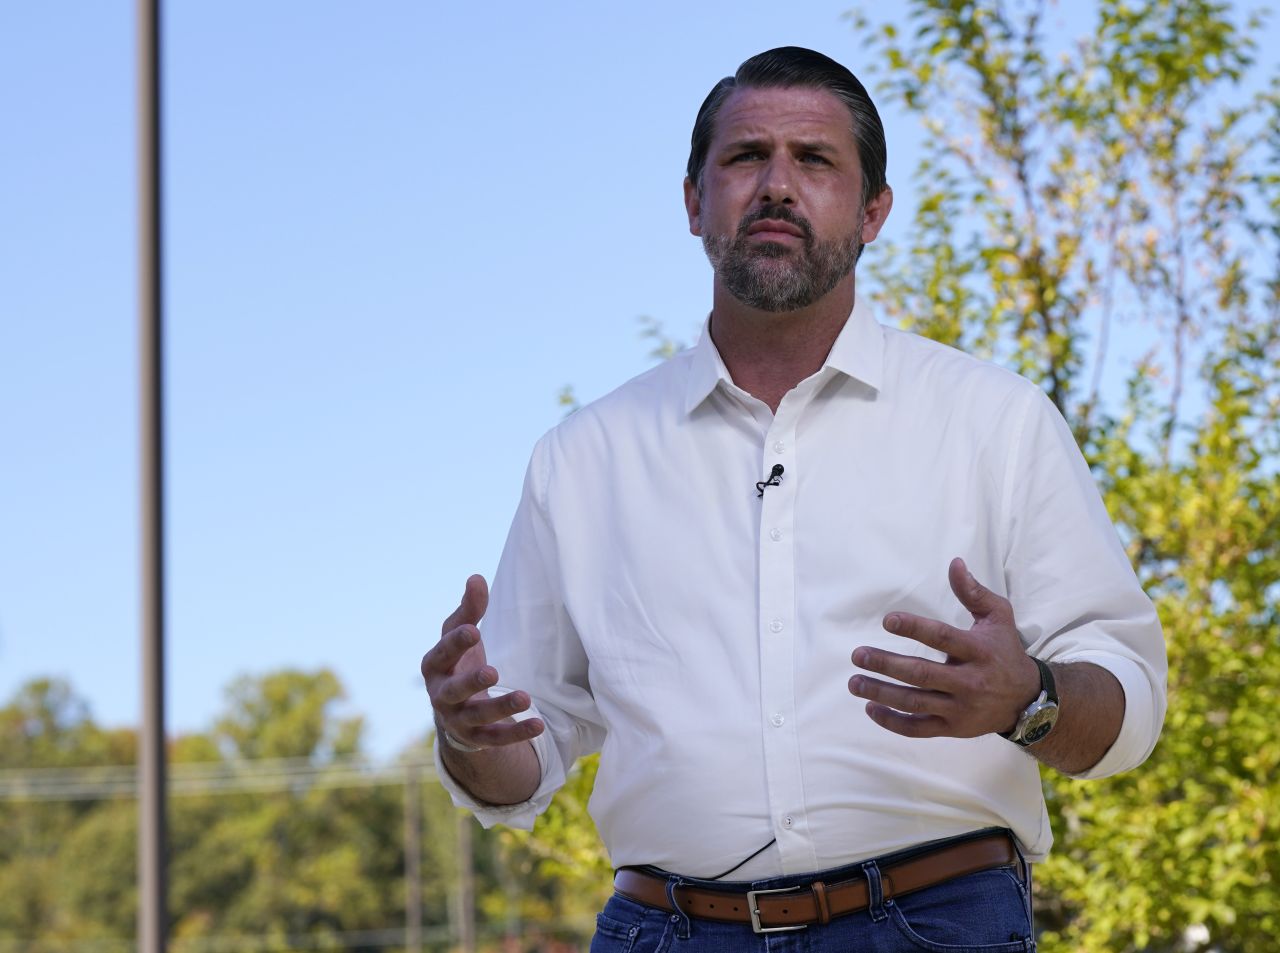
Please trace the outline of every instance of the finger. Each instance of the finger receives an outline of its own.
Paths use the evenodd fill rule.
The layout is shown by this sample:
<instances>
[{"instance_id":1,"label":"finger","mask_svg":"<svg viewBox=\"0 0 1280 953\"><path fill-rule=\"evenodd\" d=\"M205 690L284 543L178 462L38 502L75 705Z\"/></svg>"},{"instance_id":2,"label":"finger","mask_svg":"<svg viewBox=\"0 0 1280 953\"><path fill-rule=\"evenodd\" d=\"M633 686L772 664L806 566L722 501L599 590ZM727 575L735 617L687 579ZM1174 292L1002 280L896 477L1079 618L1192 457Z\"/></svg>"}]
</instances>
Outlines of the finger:
<instances>
[{"instance_id":1,"label":"finger","mask_svg":"<svg viewBox=\"0 0 1280 953\"><path fill-rule=\"evenodd\" d=\"M499 747L529 740L541 734L545 729L545 724L540 718L531 718L518 722L508 718L494 723L477 726L460 725L455 722L446 723L444 719L438 718L436 724L437 731L445 731L452 738L459 742L483 748Z\"/></svg>"},{"instance_id":2,"label":"finger","mask_svg":"<svg viewBox=\"0 0 1280 953\"><path fill-rule=\"evenodd\" d=\"M465 738L458 738L465 742L486 747L498 747L528 741L541 734L546 727L539 718L531 718L518 722L504 722L471 729L464 729L467 733Z\"/></svg>"},{"instance_id":3,"label":"finger","mask_svg":"<svg viewBox=\"0 0 1280 953\"><path fill-rule=\"evenodd\" d=\"M902 713L874 702L867 702L866 713L879 726L900 735L917 738L936 737L946 735L947 725L945 719L932 715L918 715Z\"/></svg>"},{"instance_id":4,"label":"finger","mask_svg":"<svg viewBox=\"0 0 1280 953\"><path fill-rule=\"evenodd\" d=\"M532 701L526 692L513 691L494 698L474 696L448 714L448 722L451 731L454 724L467 728L474 728L502 722L529 708Z\"/></svg>"},{"instance_id":5,"label":"finger","mask_svg":"<svg viewBox=\"0 0 1280 953\"><path fill-rule=\"evenodd\" d=\"M438 680L433 684L428 684L428 689L433 705L441 709L451 706L462 705L476 695L497 684L498 674L494 668L486 665L473 671L455 674Z\"/></svg>"},{"instance_id":6,"label":"finger","mask_svg":"<svg viewBox=\"0 0 1280 953\"><path fill-rule=\"evenodd\" d=\"M915 656L908 656L865 647L860 647L853 652L852 661L860 668L876 672L923 689L950 692L954 690L956 681L956 670L947 664Z\"/></svg>"},{"instance_id":7,"label":"finger","mask_svg":"<svg viewBox=\"0 0 1280 953\"><path fill-rule=\"evenodd\" d=\"M429 679L435 675L447 675L452 672L457 663L468 650L480 642L479 632L473 626L464 626L446 633L437 644L424 655L421 664L421 669L424 679Z\"/></svg>"},{"instance_id":8,"label":"finger","mask_svg":"<svg viewBox=\"0 0 1280 953\"><path fill-rule=\"evenodd\" d=\"M971 612L975 620L984 620L997 623L1013 624L1014 618L1010 601L985 587L969 571L963 559L957 557L950 563L948 573L951 589L965 608Z\"/></svg>"},{"instance_id":9,"label":"finger","mask_svg":"<svg viewBox=\"0 0 1280 953\"><path fill-rule=\"evenodd\" d=\"M944 693L919 689L914 687L897 685L861 675L855 675L849 681L849 689L852 694L905 713L920 715L946 716L954 709L954 702L951 696Z\"/></svg>"},{"instance_id":10,"label":"finger","mask_svg":"<svg viewBox=\"0 0 1280 953\"><path fill-rule=\"evenodd\" d=\"M488 597L487 583L483 576L476 574L467 579L460 605L445 620L442 626L442 636L451 630L463 625L478 625L487 609Z\"/></svg>"},{"instance_id":11,"label":"finger","mask_svg":"<svg viewBox=\"0 0 1280 953\"><path fill-rule=\"evenodd\" d=\"M904 612L892 612L884 617L883 626L888 632L908 638L940 651L952 658L966 660L974 657L970 640L963 631L940 621Z\"/></svg>"}]
</instances>

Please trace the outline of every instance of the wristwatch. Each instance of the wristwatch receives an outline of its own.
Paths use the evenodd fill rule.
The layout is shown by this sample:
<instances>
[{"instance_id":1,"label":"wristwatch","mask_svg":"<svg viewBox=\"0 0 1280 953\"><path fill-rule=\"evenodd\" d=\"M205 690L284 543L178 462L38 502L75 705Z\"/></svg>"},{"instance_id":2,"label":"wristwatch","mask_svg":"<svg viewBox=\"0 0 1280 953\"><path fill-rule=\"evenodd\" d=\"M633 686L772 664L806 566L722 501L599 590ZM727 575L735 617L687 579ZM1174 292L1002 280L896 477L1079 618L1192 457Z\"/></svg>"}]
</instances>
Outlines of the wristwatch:
<instances>
[{"instance_id":1,"label":"wristwatch","mask_svg":"<svg viewBox=\"0 0 1280 953\"><path fill-rule=\"evenodd\" d=\"M1032 657L1040 672L1041 684L1041 693L1020 715L1013 730L1007 733L1000 733L1001 736L1022 747L1030 746L1041 740L1049 734L1055 725L1059 714L1059 706L1053 674L1048 664L1038 658Z\"/></svg>"}]
</instances>

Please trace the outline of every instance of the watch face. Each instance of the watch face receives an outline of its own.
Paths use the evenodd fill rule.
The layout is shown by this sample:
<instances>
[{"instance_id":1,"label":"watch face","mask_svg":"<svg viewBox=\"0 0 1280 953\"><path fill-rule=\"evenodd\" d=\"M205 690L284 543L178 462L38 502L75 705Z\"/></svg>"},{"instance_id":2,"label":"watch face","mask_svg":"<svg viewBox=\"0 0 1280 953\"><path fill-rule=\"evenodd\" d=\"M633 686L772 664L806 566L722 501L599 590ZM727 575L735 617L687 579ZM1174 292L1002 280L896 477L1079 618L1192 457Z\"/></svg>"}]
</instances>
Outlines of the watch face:
<instances>
[{"instance_id":1,"label":"watch face","mask_svg":"<svg viewBox=\"0 0 1280 953\"><path fill-rule=\"evenodd\" d=\"M1058 713L1057 705L1045 705L1034 712L1027 718L1022 733L1022 744L1027 745L1033 744L1042 739L1050 732L1055 725Z\"/></svg>"}]
</instances>

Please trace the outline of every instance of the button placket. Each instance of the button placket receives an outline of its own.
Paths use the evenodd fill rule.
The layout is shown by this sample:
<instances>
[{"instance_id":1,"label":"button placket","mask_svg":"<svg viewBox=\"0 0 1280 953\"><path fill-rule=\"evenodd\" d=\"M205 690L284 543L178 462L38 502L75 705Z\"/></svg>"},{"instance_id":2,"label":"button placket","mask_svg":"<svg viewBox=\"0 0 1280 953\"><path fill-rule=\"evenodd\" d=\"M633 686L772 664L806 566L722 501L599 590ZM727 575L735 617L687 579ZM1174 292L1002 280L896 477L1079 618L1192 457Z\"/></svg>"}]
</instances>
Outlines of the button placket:
<instances>
[{"instance_id":1,"label":"button placket","mask_svg":"<svg viewBox=\"0 0 1280 953\"><path fill-rule=\"evenodd\" d=\"M801 822L804 799L800 784L801 771L795 711L795 587L794 512L797 485L795 442L795 413L784 400L765 437L761 464L766 477L776 463L784 467L781 483L764 494L760 514L758 631L760 635L761 685L760 705L763 716L765 769L768 796L779 831L785 830L787 839L778 841L784 864L799 869L812 869L817 857Z\"/></svg>"}]
</instances>

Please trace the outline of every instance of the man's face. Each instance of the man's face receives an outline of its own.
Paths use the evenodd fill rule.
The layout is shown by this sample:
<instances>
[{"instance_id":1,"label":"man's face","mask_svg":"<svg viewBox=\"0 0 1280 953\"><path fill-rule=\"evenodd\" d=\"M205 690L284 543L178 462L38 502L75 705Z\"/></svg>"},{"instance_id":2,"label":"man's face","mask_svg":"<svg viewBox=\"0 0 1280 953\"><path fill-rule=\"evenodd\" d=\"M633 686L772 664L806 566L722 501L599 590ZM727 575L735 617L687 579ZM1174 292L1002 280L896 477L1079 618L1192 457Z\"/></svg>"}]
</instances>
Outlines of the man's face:
<instances>
[{"instance_id":1,"label":"man's face","mask_svg":"<svg viewBox=\"0 0 1280 953\"><path fill-rule=\"evenodd\" d=\"M745 89L733 91L720 109L699 189L686 179L685 190L691 233L700 236L719 282L733 297L752 307L769 312L795 311L816 302L852 272L861 244L875 239L892 203L889 189L862 208L862 176L849 110L841 100L825 90L805 88Z\"/></svg>"}]
</instances>

